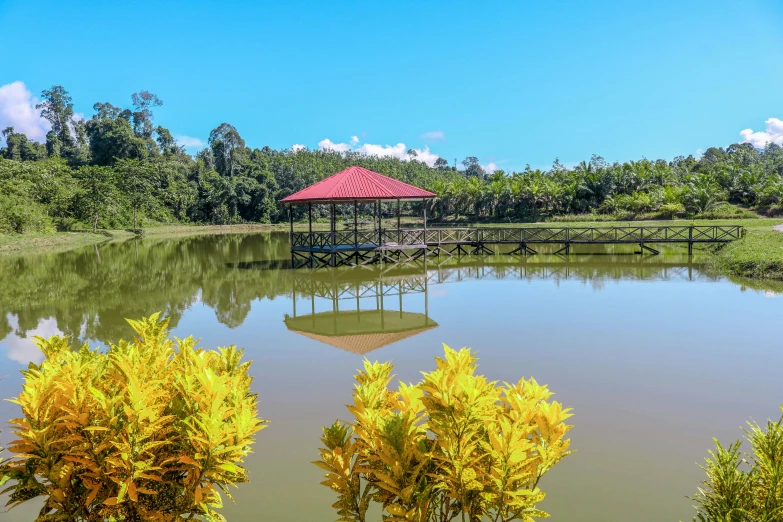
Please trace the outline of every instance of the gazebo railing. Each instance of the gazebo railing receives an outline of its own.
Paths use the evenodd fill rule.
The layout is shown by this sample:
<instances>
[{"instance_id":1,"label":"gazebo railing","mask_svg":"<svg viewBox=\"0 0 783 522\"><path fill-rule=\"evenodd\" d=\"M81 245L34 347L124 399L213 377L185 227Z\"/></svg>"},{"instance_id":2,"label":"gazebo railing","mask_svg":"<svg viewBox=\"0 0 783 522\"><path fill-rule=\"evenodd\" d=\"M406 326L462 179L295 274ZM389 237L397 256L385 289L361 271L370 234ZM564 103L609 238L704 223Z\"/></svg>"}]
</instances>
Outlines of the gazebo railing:
<instances>
[{"instance_id":1,"label":"gazebo railing","mask_svg":"<svg viewBox=\"0 0 783 522\"><path fill-rule=\"evenodd\" d=\"M725 242L740 239L743 235L743 227L735 225L727 226L641 226L619 227L529 227L495 228L412 228L373 230L353 230L306 232L293 232L291 237L293 249L314 248L327 249L332 247L349 246L360 247L436 245L487 244L566 243L581 244L664 243L680 243Z\"/></svg>"}]
</instances>

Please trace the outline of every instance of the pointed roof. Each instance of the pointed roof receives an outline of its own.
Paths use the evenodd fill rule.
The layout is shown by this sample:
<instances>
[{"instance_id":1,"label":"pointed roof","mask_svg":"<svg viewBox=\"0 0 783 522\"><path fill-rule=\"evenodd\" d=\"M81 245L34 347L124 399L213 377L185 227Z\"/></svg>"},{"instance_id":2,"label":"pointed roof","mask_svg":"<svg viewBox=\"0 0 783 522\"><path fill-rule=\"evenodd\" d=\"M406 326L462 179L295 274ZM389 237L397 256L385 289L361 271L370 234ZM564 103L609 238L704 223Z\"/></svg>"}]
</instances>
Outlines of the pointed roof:
<instances>
[{"instance_id":1,"label":"pointed roof","mask_svg":"<svg viewBox=\"0 0 783 522\"><path fill-rule=\"evenodd\" d=\"M284 321L288 330L344 350L359 354L365 354L371 351L400 341L436 327L437 323L424 314L386 310L363 310L361 311L331 311L295 317L286 316Z\"/></svg>"},{"instance_id":2,"label":"pointed roof","mask_svg":"<svg viewBox=\"0 0 783 522\"><path fill-rule=\"evenodd\" d=\"M311 203L344 202L362 200L397 200L434 198L436 194L358 166L352 166L289 196L279 201L283 203L294 204Z\"/></svg>"}]
</instances>

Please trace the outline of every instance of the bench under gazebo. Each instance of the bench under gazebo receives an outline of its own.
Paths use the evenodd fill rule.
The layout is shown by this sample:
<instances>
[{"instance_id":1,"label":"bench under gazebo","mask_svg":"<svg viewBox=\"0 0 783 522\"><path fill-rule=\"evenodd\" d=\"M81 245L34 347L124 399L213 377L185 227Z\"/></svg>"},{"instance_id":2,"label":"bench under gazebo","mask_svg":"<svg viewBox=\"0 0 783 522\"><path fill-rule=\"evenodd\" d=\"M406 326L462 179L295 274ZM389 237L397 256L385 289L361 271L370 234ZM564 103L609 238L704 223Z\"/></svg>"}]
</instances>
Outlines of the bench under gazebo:
<instances>
[{"instance_id":1,"label":"bench under gazebo","mask_svg":"<svg viewBox=\"0 0 783 522\"><path fill-rule=\"evenodd\" d=\"M279 201L289 206L291 247L293 265L313 267L349 265L354 266L387 260L396 262L414 260L426 255L426 201L433 198L436 194L358 166L352 166ZM413 229L402 229L400 219L402 202L423 202L423 228ZM329 206L330 226L329 232L313 231L313 205L325 205ZM396 202L397 220L397 229L382 229L381 206L383 202ZM308 205L308 232L293 232L293 205ZM336 205L353 205L353 227L346 230L337 230L337 220ZM371 229L360 229L358 204L372 204L374 209Z\"/></svg>"}]
</instances>

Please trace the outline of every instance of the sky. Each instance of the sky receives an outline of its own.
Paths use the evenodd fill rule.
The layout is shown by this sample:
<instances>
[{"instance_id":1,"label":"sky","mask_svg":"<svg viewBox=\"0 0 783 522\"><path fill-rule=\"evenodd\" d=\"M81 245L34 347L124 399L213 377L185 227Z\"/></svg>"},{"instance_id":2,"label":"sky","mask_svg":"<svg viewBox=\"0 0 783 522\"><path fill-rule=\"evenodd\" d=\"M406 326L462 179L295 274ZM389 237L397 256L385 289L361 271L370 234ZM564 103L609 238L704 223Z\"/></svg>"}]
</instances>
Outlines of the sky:
<instances>
[{"instance_id":1,"label":"sky","mask_svg":"<svg viewBox=\"0 0 783 522\"><path fill-rule=\"evenodd\" d=\"M783 144L783 5L779 0L701 1L406 2L310 1L262 2L116 2L94 1L64 2L0 0L0 33L4 45L0 66L0 128L12 125L40 142L48 129L33 106L43 89L62 84L73 97L76 112L89 119L95 101L130 107L130 93L149 89L165 102L155 113L155 123L168 127L193 154L206 143L210 130L225 121L235 126L250 147L347 149L403 157L411 147L430 165L440 156L452 163L474 155L486 169L522 170L526 164L543 169L557 159L569 166L596 154L613 161L697 154L709 147L747 141L761 147L767 140Z\"/></svg>"}]
</instances>

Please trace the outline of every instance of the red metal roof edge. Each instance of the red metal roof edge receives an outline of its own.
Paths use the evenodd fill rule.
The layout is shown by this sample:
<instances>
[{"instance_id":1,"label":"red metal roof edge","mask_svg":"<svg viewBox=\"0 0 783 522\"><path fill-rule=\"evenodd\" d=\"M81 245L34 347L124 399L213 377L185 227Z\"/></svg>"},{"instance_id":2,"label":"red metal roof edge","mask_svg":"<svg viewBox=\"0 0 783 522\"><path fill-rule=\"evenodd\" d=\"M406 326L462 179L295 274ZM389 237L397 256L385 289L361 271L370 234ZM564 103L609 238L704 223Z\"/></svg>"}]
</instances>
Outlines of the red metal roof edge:
<instances>
[{"instance_id":1,"label":"red metal roof edge","mask_svg":"<svg viewBox=\"0 0 783 522\"><path fill-rule=\"evenodd\" d=\"M354 165L317 182L280 200L279 203L295 203L341 201L370 200L423 199L436 197L436 194L398 180L359 166ZM360 176L376 190L388 195L361 196L357 195L351 196L338 196L334 193L348 180L350 175ZM376 176L390 181L394 184L399 185L412 189L410 193L404 194L400 193L396 194L391 189L384 186ZM323 195L305 196L305 192L316 192L311 190L329 180L337 182ZM340 179L335 180L339 175Z\"/></svg>"}]
</instances>

